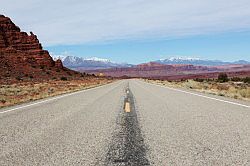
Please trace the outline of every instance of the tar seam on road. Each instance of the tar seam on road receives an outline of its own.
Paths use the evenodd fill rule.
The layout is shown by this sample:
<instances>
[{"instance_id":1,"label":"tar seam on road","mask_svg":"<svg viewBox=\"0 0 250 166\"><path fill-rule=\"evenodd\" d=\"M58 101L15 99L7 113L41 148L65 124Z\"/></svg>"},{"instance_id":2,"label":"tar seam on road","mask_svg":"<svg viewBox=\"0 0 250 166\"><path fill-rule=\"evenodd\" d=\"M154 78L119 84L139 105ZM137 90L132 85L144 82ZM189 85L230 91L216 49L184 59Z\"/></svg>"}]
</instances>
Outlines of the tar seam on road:
<instances>
[{"instance_id":1,"label":"tar seam on road","mask_svg":"<svg viewBox=\"0 0 250 166\"><path fill-rule=\"evenodd\" d=\"M123 104L124 106L120 111L118 117L117 116L116 128L113 134L113 136L105 161L105 165L112 166L137 166L150 165L148 160L146 157L146 153L147 149L144 143L144 140L141 134L141 132L139 124L135 107L133 95L129 89L128 87L125 92L126 92L126 97ZM130 103L130 112L126 112L125 107L125 103Z\"/></svg>"}]
</instances>

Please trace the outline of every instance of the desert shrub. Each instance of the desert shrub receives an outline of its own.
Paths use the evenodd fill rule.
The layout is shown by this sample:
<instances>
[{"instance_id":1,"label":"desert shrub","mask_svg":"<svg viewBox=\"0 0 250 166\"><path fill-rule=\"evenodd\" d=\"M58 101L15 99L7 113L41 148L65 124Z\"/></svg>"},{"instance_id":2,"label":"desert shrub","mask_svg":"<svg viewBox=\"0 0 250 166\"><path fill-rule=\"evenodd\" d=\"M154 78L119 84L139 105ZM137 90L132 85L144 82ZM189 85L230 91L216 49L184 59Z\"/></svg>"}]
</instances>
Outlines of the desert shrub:
<instances>
[{"instance_id":1,"label":"desert shrub","mask_svg":"<svg viewBox=\"0 0 250 166\"><path fill-rule=\"evenodd\" d=\"M247 77L243 79L244 84L245 83L249 83L250 85L250 77Z\"/></svg>"},{"instance_id":2,"label":"desert shrub","mask_svg":"<svg viewBox=\"0 0 250 166\"><path fill-rule=\"evenodd\" d=\"M226 73L220 73L218 76L218 81L221 82L228 82L229 81L228 76Z\"/></svg>"},{"instance_id":3,"label":"desert shrub","mask_svg":"<svg viewBox=\"0 0 250 166\"><path fill-rule=\"evenodd\" d=\"M230 79L232 80L231 81L237 82L242 81L242 79L238 77L234 77Z\"/></svg>"},{"instance_id":4,"label":"desert shrub","mask_svg":"<svg viewBox=\"0 0 250 166\"><path fill-rule=\"evenodd\" d=\"M207 82L214 82L216 80L213 78L208 78L204 80Z\"/></svg>"},{"instance_id":5,"label":"desert shrub","mask_svg":"<svg viewBox=\"0 0 250 166\"><path fill-rule=\"evenodd\" d=\"M236 94L234 94L233 98L236 99L238 99L240 97Z\"/></svg>"},{"instance_id":6,"label":"desert shrub","mask_svg":"<svg viewBox=\"0 0 250 166\"><path fill-rule=\"evenodd\" d=\"M69 72L67 72L69 76L71 76L73 75Z\"/></svg>"},{"instance_id":7,"label":"desert shrub","mask_svg":"<svg viewBox=\"0 0 250 166\"><path fill-rule=\"evenodd\" d=\"M57 68L56 72L60 72L59 68L58 70Z\"/></svg>"},{"instance_id":8,"label":"desert shrub","mask_svg":"<svg viewBox=\"0 0 250 166\"><path fill-rule=\"evenodd\" d=\"M220 92L218 95L221 96L225 96L225 94Z\"/></svg>"},{"instance_id":9,"label":"desert shrub","mask_svg":"<svg viewBox=\"0 0 250 166\"><path fill-rule=\"evenodd\" d=\"M48 93L54 93L55 89L53 88L49 88L48 91Z\"/></svg>"},{"instance_id":10,"label":"desert shrub","mask_svg":"<svg viewBox=\"0 0 250 166\"><path fill-rule=\"evenodd\" d=\"M229 88L229 86L224 84L218 84L216 89L221 90L219 91L223 90L227 91Z\"/></svg>"},{"instance_id":11,"label":"desert shrub","mask_svg":"<svg viewBox=\"0 0 250 166\"><path fill-rule=\"evenodd\" d=\"M31 75L29 76L31 80L32 79L35 78Z\"/></svg>"},{"instance_id":12,"label":"desert shrub","mask_svg":"<svg viewBox=\"0 0 250 166\"><path fill-rule=\"evenodd\" d=\"M247 89L243 89L239 90L239 94L243 97L246 98L250 98L250 89L249 88Z\"/></svg>"},{"instance_id":13,"label":"desert shrub","mask_svg":"<svg viewBox=\"0 0 250 166\"><path fill-rule=\"evenodd\" d=\"M50 75L50 72L48 71L47 70L46 74Z\"/></svg>"},{"instance_id":14,"label":"desert shrub","mask_svg":"<svg viewBox=\"0 0 250 166\"><path fill-rule=\"evenodd\" d=\"M21 81L22 79L22 77L21 76L17 76L16 79L16 80Z\"/></svg>"},{"instance_id":15,"label":"desert shrub","mask_svg":"<svg viewBox=\"0 0 250 166\"><path fill-rule=\"evenodd\" d=\"M200 82L204 82L204 79L202 78L195 78L194 81Z\"/></svg>"},{"instance_id":16,"label":"desert shrub","mask_svg":"<svg viewBox=\"0 0 250 166\"><path fill-rule=\"evenodd\" d=\"M6 104L6 100L4 99L0 99L0 102L4 104L5 102Z\"/></svg>"},{"instance_id":17,"label":"desert shrub","mask_svg":"<svg viewBox=\"0 0 250 166\"><path fill-rule=\"evenodd\" d=\"M184 82L183 85L188 88L193 89L201 89L200 83L198 82L196 82L192 80L188 80Z\"/></svg>"},{"instance_id":18,"label":"desert shrub","mask_svg":"<svg viewBox=\"0 0 250 166\"><path fill-rule=\"evenodd\" d=\"M63 81L66 81L67 79L67 77L61 77L62 82Z\"/></svg>"}]
</instances>

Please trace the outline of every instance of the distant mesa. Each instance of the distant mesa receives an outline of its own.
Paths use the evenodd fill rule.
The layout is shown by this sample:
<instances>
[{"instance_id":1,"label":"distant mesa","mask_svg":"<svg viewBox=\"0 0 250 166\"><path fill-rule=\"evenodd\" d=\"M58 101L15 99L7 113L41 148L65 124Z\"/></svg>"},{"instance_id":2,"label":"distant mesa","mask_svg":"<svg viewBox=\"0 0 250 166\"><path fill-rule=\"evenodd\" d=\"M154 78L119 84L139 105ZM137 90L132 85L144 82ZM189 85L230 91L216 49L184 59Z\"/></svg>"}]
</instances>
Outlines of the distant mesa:
<instances>
[{"instance_id":1,"label":"distant mesa","mask_svg":"<svg viewBox=\"0 0 250 166\"><path fill-rule=\"evenodd\" d=\"M118 68L92 70L86 71L90 74L96 74L101 73L106 76L118 77L122 78L126 77L139 78L165 79L170 80L192 79L197 78L217 78L218 74L222 72L229 73L227 74L231 77L237 76L241 77L250 76L250 65L248 64L223 65L217 66L210 66L186 64L164 64L157 62L150 62L148 63L140 64L132 67Z\"/></svg>"},{"instance_id":2,"label":"distant mesa","mask_svg":"<svg viewBox=\"0 0 250 166\"><path fill-rule=\"evenodd\" d=\"M250 76L250 62L242 60L233 62L225 62L217 60L204 60L197 58L174 57L172 58L162 59L151 62L135 65L128 67L118 67L106 69L90 70L86 71L87 73L92 74L96 74L101 73L106 76L118 77L123 78L147 78L158 79L179 80L183 79L204 78L216 78L220 72L226 72L231 77L237 76L241 77Z\"/></svg>"},{"instance_id":3,"label":"distant mesa","mask_svg":"<svg viewBox=\"0 0 250 166\"><path fill-rule=\"evenodd\" d=\"M54 61L50 55L48 51L44 50L43 49L36 35L32 32L29 34L20 30L20 28L13 23L10 18L3 16L5 15L0 15L0 77L0 82L5 81L14 81L18 79L20 80L24 79L35 79L39 80L55 78L62 76L73 76L76 72L70 70L64 67L61 60Z\"/></svg>"},{"instance_id":4,"label":"distant mesa","mask_svg":"<svg viewBox=\"0 0 250 166\"><path fill-rule=\"evenodd\" d=\"M150 63L145 63L137 65L135 66L138 68L142 70L145 69L153 69L160 68L166 65L155 62L148 62Z\"/></svg>"}]
</instances>

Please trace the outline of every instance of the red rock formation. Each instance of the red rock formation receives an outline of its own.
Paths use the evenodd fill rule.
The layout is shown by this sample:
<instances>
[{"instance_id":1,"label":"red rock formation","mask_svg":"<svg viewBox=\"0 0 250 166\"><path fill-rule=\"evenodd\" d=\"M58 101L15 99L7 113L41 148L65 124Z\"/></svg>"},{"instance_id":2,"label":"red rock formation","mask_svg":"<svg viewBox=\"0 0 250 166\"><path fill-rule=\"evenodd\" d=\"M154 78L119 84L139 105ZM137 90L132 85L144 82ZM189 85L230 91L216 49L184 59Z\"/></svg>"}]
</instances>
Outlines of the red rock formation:
<instances>
[{"instance_id":1,"label":"red rock formation","mask_svg":"<svg viewBox=\"0 0 250 166\"><path fill-rule=\"evenodd\" d=\"M55 67L62 69L63 67L62 61L59 59L55 61Z\"/></svg>"},{"instance_id":2,"label":"red rock formation","mask_svg":"<svg viewBox=\"0 0 250 166\"><path fill-rule=\"evenodd\" d=\"M152 63L147 63L138 65L133 67L122 68L118 68L104 69L84 71L90 74L97 74L101 73L105 76L120 77L137 77L150 78L167 79L171 80L199 78L216 78L220 72L225 72L229 74L229 76L237 76L237 75L241 76L246 75L250 73L250 65L226 66L218 66L214 67L202 66L197 66L186 64L188 65L167 65L150 62Z\"/></svg>"},{"instance_id":3,"label":"red rock formation","mask_svg":"<svg viewBox=\"0 0 250 166\"><path fill-rule=\"evenodd\" d=\"M36 35L35 35L31 32L29 36L26 32L21 32L20 28L15 25L9 18L2 15L0 15L0 48L1 52L6 52L7 56L9 55L7 54L15 54L16 57L12 57L12 60L16 60L19 56L23 61L24 63L30 59L28 58L32 58L34 62L36 62L40 67L41 65L51 67L55 65L55 63L48 53L48 51L42 49L42 47L38 40ZM17 55L19 54L20 56Z\"/></svg>"},{"instance_id":4,"label":"red rock formation","mask_svg":"<svg viewBox=\"0 0 250 166\"><path fill-rule=\"evenodd\" d=\"M164 66L166 65L154 62L148 62L150 63L145 63L137 65L137 67L143 68L148 67L159 67Z\"/></svg>"},{"instance_id":5,"label":"red rock formation","mask_svg":"<svg viewBox=\"0 0 250 166\"><path fill-rule=\"evenodd\" d=\"M44 79L49 79L62 76L72 76L77 73L63 67L62 62L59 60L55 62L49 54L49 51L43 50L42 46L39 42L36 35L34 35L31 31L29 35L25 32L22 32L19 27L18 27L12 22L10 18L0 15L0 83L4 79L22 78L25 77L34 78L43 80Z\"/></svg>"}]
</instances>

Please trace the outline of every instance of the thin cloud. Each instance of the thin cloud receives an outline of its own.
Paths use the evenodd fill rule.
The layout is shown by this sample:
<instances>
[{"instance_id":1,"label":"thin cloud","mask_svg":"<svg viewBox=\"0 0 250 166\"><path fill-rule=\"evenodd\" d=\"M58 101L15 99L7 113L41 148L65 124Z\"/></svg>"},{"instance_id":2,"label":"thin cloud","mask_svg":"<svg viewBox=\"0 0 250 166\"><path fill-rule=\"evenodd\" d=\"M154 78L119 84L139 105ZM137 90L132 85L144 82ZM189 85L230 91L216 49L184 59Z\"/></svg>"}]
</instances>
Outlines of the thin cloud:
<instances>
[{"instance_id":1,"label":"thin cloud","mask_svg":"<svg viewBox=\"0 0 250 166\"><path fill-rule=\"evenodd\" d=\"M17 0L2 0L0 12L12 18L16 24L20 26L22 30L35 32L44 45L49 46L53 45L78 44L119 40L129 40L152 39L182 37L193 35L199 35L235 31L242 31L250 29L250 0L197 0L132 0L121 1L113 0L100 0L96 1L90 0L74 0L70 1L66 0L27 0L23 1Z\"/></svg>"}]
</instances>

